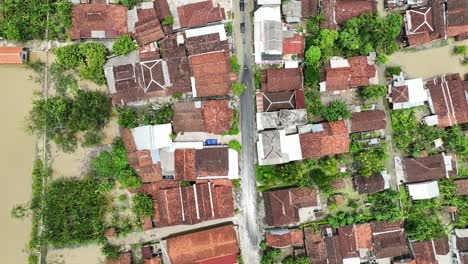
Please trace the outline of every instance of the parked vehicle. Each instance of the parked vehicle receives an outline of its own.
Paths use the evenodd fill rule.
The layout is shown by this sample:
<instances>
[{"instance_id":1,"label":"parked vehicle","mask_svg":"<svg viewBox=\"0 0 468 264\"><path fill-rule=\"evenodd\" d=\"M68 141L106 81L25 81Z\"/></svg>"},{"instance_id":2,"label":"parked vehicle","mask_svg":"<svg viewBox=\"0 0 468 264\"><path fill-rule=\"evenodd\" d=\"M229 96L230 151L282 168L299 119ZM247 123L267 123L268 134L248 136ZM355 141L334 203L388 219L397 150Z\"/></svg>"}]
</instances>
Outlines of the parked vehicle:
<instances>
[{"instance_id":1,"label":"parked vehicle","mask_svg":"<svg viewBox=\"0 0 468 264\"><path fill-rule=\"evenodd\" d=\"M216 145L218 144L217 139L207 139L204 144L205 146Z\"/></svg>"},{"instance_id":2,"label":"parked vehicle","mask_svg":"<svg viewBox=\"0 0 468 264\"><path fill-rule=\"evenodd\" d=\"M240 11L244 11L245 7L245 5L244 0L240 0L239 4L240 6L239 5Z\"/></svg>"},{"instance_id":3,"label":"parked vehicle","mask_svg":"<svg viewBox=\"0 0 468 264\"><path fill-rule=\"evenodd\" d=\"M245 33L245 23L243 22L241 23L240 24L240 29L241 33Z\"/></svg>"}]
</instances>

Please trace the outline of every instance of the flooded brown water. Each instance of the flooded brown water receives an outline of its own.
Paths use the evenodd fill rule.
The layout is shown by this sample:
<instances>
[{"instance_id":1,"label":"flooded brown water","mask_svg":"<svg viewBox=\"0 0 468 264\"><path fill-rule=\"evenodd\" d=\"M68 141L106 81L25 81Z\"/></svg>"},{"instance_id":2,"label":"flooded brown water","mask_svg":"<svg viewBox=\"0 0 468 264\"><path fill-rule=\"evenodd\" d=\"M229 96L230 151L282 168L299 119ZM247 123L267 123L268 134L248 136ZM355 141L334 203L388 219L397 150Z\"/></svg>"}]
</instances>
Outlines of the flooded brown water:
<instances>
[{"instance_id":1,"label":"flooded brown water","mask_svg":"<svg viewBox=\"0 0 468 264\"><path fill-rule=\"evenodd\" d=\"M460 63L460 57L452 55L452 50L455 45L468 45L468 40L457 42L452 41L454 40L449 40L449 45L441 47L419 50L403 50L392 55L389 59L389 65L398 65L402 67L403 71L407 73L410 78L419 78L428 79L442 74L453 73L460 73L461 77L468 72L468 66L465 66Z\"/></svg>"},{"instance_id":2,"label":"flooded brown water","mask_svg":"<svg viewBox=\"0 0 468 264\"><path fill-rule=\"evenodd\" d=\"M0 242L0 254L2 257L2 263L26 263L27 254L22 251L29 239L31 225L29 219L22 220L12 219L10 216L10 209L16 204L28 202L31 194L31 173L35 152L35 138L29 135L24 132L24 119L31 106L32 91L40 86L27 78L31 73L20 65L0 65L0 76L2 95L2 102L0 105L0 109L2 124L2 129L0 137L0 167L2 170L2 190L0 193L0 230L1 237Z\"/></svg>"}]
</instances>

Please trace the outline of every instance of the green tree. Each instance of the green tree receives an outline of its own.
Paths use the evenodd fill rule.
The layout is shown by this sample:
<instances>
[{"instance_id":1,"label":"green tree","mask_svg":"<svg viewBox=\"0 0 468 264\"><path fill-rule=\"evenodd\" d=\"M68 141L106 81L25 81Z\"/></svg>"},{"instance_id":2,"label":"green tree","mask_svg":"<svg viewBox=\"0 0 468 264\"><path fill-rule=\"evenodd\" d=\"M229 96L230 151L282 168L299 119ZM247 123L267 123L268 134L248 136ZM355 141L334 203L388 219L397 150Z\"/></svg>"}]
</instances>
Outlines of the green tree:
<instances>
[{"instance_id":1,"label":"green tree","mask_svg":"<svg viewBox=\"0 0 468 264\"><path fill-rule=\"evenodd\" d=\"M267 248L264 252L264 253L261 259L261 264L273 264L277 263L280 259L281 255L281 251L278 249Z\"/></svg>"},{"instance_id":2,"label":"green tree","mask_svg":"<svg viewBox=\"0 0 468 264\"><path fill-rule=\"evenodd\" d=\"M124 108L117 108L118 116L118 123L121 127L126 128L133 128L138 127L139 123L138 120L138 116L136 110L132 108L128 107Z\"/></svg>"},{"instance_id":3,"label":"green tree","mask_svg":"<svg viewBox=\"0 0 468 264\"><path fill-rule=\"evenodd\" d=\"M130 35L120 35L114 42L112 46L112 50L115 55L120 56L124 56L130 54L131 52L136 50L136 44L133 40Z\"/></svg>"},{"instance_id":4,"label":"green tree","mask_svg":"<svg viewBox=\"0 0 468 264\"><path fill-rule=\"evenodd\" d=\"M321 51L319 47L315 46L310 46L306 52L305 56L305 60L306 64L311 65L316 65L319 61L321 57Z\"/></svg>"},{"instance_id":5,"label":"green tree","mask_svg":"<svg viewBox=\"0 0 468 264\"><path fill-rule=\"evenodd\" d=\"M359 93L362 98L366 100L372 100L377 99L383 97L387 94L388 90L385 86L381 85L370 85L365 87L364 87L359 90Z\"/></svg>"},{"instance_id":6,"label":"green tree","mask_svg":"<svg viewBox=\"0 0 468 264\"><path fill-rule=\"evenodd\" d=\"M119 248L115 246L113 246L108 243L106 243L101 249L102 254L108 259L112 260L116 260L118 259L120 255Z\"/></svg>"},{"instance_id":7,"label":"green tree","mask_svg":"<svg viewBox=\"0 0 468 264\"><path fill-rule=\"evenodd\" d=\"M463 45L459 45L461 46L454 46L453 50L453 54L458 55L466 55L466 54L468 50L467 46Z\"/></svg>"},{"instance_id":8,"label":"green tree","mask_svg":"<svg viewBox=\"0 0 468 264\"><path fill-rule=\"evenodd\" d=\"M382 171L385 167L385 162L388 156L385 150L385 145L377 148L366 149L359 152L355 155L354 159L360 175L368 177L375 173Z\"/></svg>"},{"instance_id":9,"label":"green tree","mask_svg":"<svg viewBox=\"0 0 468 264\"><path fill-rule=\"evenodd\" d=\"M327 106L323 108L322 113L323 118L328 121L336 121L345 119L349 119L351 117L351 113L346 104L344 101L331 101Z\"/></svg>"},{"instance_id":10,"label":"green tree","mask_svg":"<svg viewBox=\"0 0 468 264\"><path fill-rule=\"evenodd\" d=\"M226 32L231 33L232 33L233 29L232 23L230 21L225 24L225 28Z\"/></svg>"},{"instance_id":11,"label":"green tree","mask_svg":"<svg viewBox=\"0 0 468 264\"><path fill-rule=\"evenodd\" d=\"M231 140L228 145L230 149L232 149L238 152L240 152L242 148L241 144L236 140Z\"/></svg>"},{"instance_id":12,"label":"green tree","mask_svg":"<svg viewBox=\"0 0 468 264\"><path fill-rule=\"evenodd\" d=\"M153 201L152 197L144 194L138 193L133 198L133 205L132 209L135 215L139 216L140 217L149 217L154 215L153 202Z\"/></svg>"},{"instance_id":13,"label":"green tree","mask_svg":"<svg viewBox=\"0 0 468 264\"><path fill-rule=\"evenodd\" d=\"M172 26L173 24L173 16L169 15L165 17L162 23L163 25L168 26Z\"/></svg>"},{"instance_id":14,"label":"green tree","mask_svg":"<svg viewBox=\"0 0 468 264\"><path fill-rule=\"evenodd\" d=\"M293 256L290 256L286 258L281 262L284 264L309 264L311 263L309 258L307 256L303 256L294 258Z\"/></svg>"},{"instance_id":15,"label":"green tree","mask_svg":"<svg viewBox=\"0 0 468 264\"><path fill-rule=\"evenodd\" d=\"M58 48L52 50L55 55L56 55L56 59L58 64L66 69L73 69L78 67L82 62L84 58L79 49L80 44L72 44L70 45L69 45Z\"/></svg>"},{"instance_id":16,"label":"green tree","mask_svg":"<svg viewBox=\"0 0 468 264\"><path fill-rule=\"evenodd\" d=\"M69 120L67 127L73 130L80 131L99 129L103 128L109 120L111 112L111 107L109 99L105 93L97 91L87 91L79 90L77 95L73 101L73 106L70 113Z\"/></svg>"},{"instance_id":17,"label":"green tree","mask_svg":"<svg viewBox=\"0 0 468 264\"><path fill-rule=\"evenodd\" d=\"M135 189L140 188L142 184L140 178L136 175L132 169L126 169L120 171L118 177L117 175L117 179L122 187L126 189Z\"/></svg>"},{"instance_id":18,"label":"green tree","mask_svg":"<svg viewBox=\"0 0 468 264\"><path fill-rule=\"evenodd\" d=\"M231 71L235 73L239 73L240 71L241 66L239 65L238 61L237 56L234 55L230 57L230 63Z\"/></svg>"},{"instance_id":19,"label":"green tree","mask_svg":"<svg viewBox=\"0 0 468 264\"><path fill-rule=\"evenodd\" d=\"M403 211L399 206L399 193L390 189L385 191L373 194L369 196L367 202L370 203L370 214L378 221L383 221L394 222L401 219L406 215Z\"/></svg>"},{"instance_id":20,"label":"green tree","mask_svg":"<svg viewBox=\"0 0 468 264\"><path fill-rule=\"evenodd\" d=\"M246 88L244 84L239 82L236 82L231 85L231 89L233 90L234 95L238 96L242 95L243 91L244 93L245 88Z\"/></svg>"},{"instance_id":21,"label":"green tree","mask_svg":"<svg viewBox=\"0 0 468 264\"><path fill-rule=\"evenodd\" d=\"M141 0L121 0L122 5L128 8L128 9L132 9L133 7L141 2Z\"/></svg>"}]
</instances>

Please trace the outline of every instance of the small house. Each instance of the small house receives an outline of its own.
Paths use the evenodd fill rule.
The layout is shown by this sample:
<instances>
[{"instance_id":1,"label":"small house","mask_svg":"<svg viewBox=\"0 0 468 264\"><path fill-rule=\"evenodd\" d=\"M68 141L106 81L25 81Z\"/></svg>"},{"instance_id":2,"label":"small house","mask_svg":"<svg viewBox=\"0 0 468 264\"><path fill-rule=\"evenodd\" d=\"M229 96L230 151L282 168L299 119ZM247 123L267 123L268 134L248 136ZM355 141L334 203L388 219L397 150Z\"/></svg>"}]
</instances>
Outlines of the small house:
<instances>
[{"instance_id":1,"label":"small house","mask_svg":"<svg viewBox=\"0 0 468 264\"><path fill-rule=\"evenodd\" d=\"M22 47L0 47L0 64L21 64L27 62L28 58L28 52Z\"/></svg>"}]
</instances>

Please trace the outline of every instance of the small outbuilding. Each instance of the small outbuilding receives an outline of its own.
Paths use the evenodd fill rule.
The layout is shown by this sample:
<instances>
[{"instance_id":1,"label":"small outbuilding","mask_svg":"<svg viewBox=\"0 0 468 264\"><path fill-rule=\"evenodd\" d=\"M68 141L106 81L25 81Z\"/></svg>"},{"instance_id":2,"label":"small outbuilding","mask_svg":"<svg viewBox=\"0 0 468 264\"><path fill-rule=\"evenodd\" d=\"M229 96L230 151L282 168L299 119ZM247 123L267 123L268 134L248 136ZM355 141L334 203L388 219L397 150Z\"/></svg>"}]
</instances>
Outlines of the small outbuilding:
<instances>
[{"instance_id":1,"label":"small outbuilding","mask_svg":"<svg viewBox=\"0 0 468 264\"><path fill-rule=\"evenodd\" d=\"M22 47L0 47L0 64L21 64L26 62L28 58L28 52Z\"/></svg>"}]
</instances>

